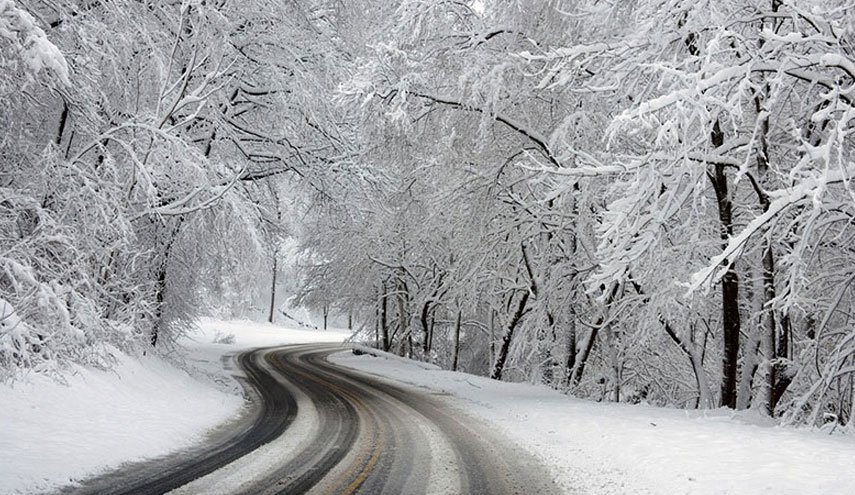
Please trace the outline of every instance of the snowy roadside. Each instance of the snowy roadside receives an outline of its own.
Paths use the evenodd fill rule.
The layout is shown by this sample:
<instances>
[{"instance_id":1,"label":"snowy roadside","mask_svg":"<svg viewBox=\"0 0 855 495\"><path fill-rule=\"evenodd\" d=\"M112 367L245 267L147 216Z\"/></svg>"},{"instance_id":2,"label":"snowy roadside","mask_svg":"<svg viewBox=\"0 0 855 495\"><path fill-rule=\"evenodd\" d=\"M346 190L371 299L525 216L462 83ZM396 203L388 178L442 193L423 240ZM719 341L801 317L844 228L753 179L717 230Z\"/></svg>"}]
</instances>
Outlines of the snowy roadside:
<instances>
[{"instance_id":1,"label":"snowy roadside","mask_svg":"<svg viewBox=\"0 0 855 495\"><path fill-rule=\"evenodd\" d=\"M601 404L568 397L545 387L499 382L463 373L447 371L382 353L360 355L344 352L331 356L332 362L389 379L455 396L469 413L487 420L544 462L559 484L569 493L610 494L698 494L852 495L855 490L855 438L772 426L767 421L727 410L700 412L614 404Z\"/></svg>"},{"instance_id":2,"label":"snowy roadside","mask_svg":"<svg viewBox=\"0 0 855 495\"><path fill-rule=\"evenodd\" d=\"M204 320L198 333L182 343L187 349L188 370L180 369L159 358L148 356L138 360L119 353L116 368L108 372L79 367L67 379L67 385L61 385L43 376L33 374L12 385L0 384L0 494L41 492L57 488L116 467L120 464L159 456L198 443L210 429L236 416L245 405L239 387L226 368L231 362L225 356L253 347L312 342L341 342L348 334L329 331L297 330L266 324Z\"/></svg>"}]
</instances>

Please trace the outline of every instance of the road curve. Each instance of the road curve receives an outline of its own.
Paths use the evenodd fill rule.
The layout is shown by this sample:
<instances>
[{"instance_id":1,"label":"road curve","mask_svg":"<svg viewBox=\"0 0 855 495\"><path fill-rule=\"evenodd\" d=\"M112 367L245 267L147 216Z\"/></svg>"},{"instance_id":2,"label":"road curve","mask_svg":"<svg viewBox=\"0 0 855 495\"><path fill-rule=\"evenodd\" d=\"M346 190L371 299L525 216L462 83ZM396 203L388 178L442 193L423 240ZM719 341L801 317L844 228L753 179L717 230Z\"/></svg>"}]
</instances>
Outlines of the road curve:
<instances>
[{"instance_id":1,"label":"road curve","mask_svg":"<svg viewBox=\"0 0 855 495\"><path fill-rule=\"evenodd\" d=\"M555 493L559 491L540 464L522 451L452 405L449 397L387 381L327 362L327 355L343 350L341 346L314 344L254 350L238 356L237 361L246 374L245 387L256 405L255 411L215 433L206 445L179 454L133 466L99 478L63 493L88 494L159 494L173 490L176 495L200 493L245 494L354 493L383 494L496 494Z\"/></svg>"}]
</instances>

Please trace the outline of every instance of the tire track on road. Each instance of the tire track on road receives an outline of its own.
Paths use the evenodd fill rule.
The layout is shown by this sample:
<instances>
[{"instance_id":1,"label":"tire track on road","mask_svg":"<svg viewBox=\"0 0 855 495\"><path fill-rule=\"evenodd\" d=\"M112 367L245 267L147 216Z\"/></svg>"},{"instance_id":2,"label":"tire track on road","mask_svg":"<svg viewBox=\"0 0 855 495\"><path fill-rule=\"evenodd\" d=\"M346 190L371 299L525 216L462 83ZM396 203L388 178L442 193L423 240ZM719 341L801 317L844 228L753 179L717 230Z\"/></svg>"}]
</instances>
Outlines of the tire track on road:
<instances>
[{"instance_id":1,"label":"tire track on road","mask_svg":"<svg viewBox=\"0 0 855 495\"><path fill-rule=\"evenodd\" d=\"M246 374L243 384L256 406L255 410L205 446L141 464L93 480L66 493L123 495L164 493L174 489L181 494L203 493L280 495L310 493L338 494L465 493L503 494L508 493L557 493L556 487L537 462L463 412L449 406L450 402L410 386L400 385L327 362L326 356L345 349L340 346L310 344L248 351L235 359Z\"/></svg>"}]
</instances>

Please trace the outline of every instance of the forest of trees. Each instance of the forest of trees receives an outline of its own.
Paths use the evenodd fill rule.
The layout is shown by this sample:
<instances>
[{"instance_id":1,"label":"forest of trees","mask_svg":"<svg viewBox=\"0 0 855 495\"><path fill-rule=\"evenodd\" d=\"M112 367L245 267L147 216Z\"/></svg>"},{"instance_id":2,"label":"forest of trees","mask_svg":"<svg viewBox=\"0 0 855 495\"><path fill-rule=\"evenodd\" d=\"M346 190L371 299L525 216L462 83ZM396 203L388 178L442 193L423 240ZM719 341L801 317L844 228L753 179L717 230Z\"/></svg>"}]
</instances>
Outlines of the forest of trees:
<instances>
[{"instance_id":1,"label":"forest of trees","mask_svg":"<svg viewBox=\"0 0 855 495\"><path fill-rule=\"evenodd\" d=\"M69 361L103 365L109 347L136 352L171 343L202 313L242 303L285 263L284 237L300 240L298 303L352 319L361 336L387 351L494 378L542 383L584 398L680 407L752 409L794 424L855 426L855 5L846 0L475 0L306 1L0 0L0 257L0 372L9 377L21 369L50 369Z\"/></svg>"}]
</instances>

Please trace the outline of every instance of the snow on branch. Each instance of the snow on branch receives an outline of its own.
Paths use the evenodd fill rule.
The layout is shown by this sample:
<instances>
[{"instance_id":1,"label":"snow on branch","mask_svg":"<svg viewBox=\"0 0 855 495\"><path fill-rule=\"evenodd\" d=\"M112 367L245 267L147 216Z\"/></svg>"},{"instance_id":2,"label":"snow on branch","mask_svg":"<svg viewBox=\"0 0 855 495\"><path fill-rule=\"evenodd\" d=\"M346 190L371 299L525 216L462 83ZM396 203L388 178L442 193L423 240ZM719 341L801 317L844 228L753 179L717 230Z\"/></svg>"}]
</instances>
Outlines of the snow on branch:
<instances>
[{"instance_id":1,"label":"snow on branch","mask_svg":"<svg viewBox=\"0 0 855 495\"><path fill-rule=\"evenodd\" d=\"M693 94L701 94L728 81L747 77L753 68L747 64L723 68L710 76L698 79L693 87L676 91L642 102L637 108L625 111L615 119L619 121L636 118L659 111L678 103L690 100Z\"/></svg>"},{"instance_id":2,"label":"snow on branch","mask_svg":"<svg viewBox=\"0 0 855 495\"><path fill-rule=\"evenodd\" d=\"M839 54L834 54L831 53L820 56L820 64L827 67L836 67L841 69L847 73L850 77L855 78L855 62Z\"/></svg>"},{"instance_id":3,"label":"snow on branch","mask_svg":"<svg viewBox=\"0 0 855 495\"><path fill-rule=\"evenodd\" d=\"M591 165L557 168L546 166L524 166L524 168L537 172L561 176L582 178L605 177L614 176L636 171L657 161L672 161L676 159L686 158L694 162L712 164L721 164L734 167L739 167L744 163L737 158L715 153L689 152L683 156L659 152L655 152L640 156L621 157L618 155L608 157L613 160L612 164L607 164L584 150L567 147L565 151L574 155L583 162ZM625 162L614 160L617 158L622 158Z\"/></svg>"},{"instance_id":4,"label":"snow on branch","mask_svg":"<svg viewBox=\"0 0 855 495\"><path fill-rule=\"evenodd\" d=\"M573 76L580 68L588 64L590 60L608 54L617 57L624 56L627 52L643 48L646 44L640 44L621 42L614 43L600 42L589 44L579 44L574 46L554 48L542 54L534 54L529 51L521 52L515 55L528 63L537 62L554 65L545 69L545 74L537 85L537 89L551 89L569 84ZM588 88L594 91L608 90L612 87L603 87L601 88Z\"/></svg>"},{"instance_id":5,"label":"snow on branch","mask_svg":"<svg viewBox=\"0 0 855 495\"><path fill-rule=\"evenodd\" d=\"M723 251L718 255L712 258L705 268L693 274L686 293L687 297L698 289L709 290L710 286L722 278L731 266L741 255L749 239L763 230L780 215L787 210L805 200L812 199L816 207L820 207L819 198L829 184L848 182L855 174L855 165L832 171L823 176L805 180L791 189L769 192L770 197L777 197L770 204L767 211L753 219L737 236L731 238Z\"/></svg>"},{"instance_id":6,"label":"snow on branch","mask_svg":"<svg viewBox=\"0 0 855 495\"><path fill-rule=\"evenodd\" d=\"M16 6L14 0L0 0L0 38L4 38L9 41L31 76L37 75L44 69L50 69L60 82L66 86L70 85L69 70L67 62L60 51L47 37L46 33L38 26L32 15ZM4 60L1 55L0 60Z\"/></svg>"},{"instance_id":7,"label":"snow on branch","mask_svg":"<svg viewBox=\"0 0 855 495\"><path fill-rule=\"evenodd\" d=\"M558 168L562 166L548 144L546 137L505 115L491 114L490 116L510 129L526 138L533 143L540 149L551 164ZM447 97L441 97L423 93L414 92L410 92L413 96L436 103L459 109L483 114L487 112L481 107L457 101Z\"/></svg>"}]
</instances>

